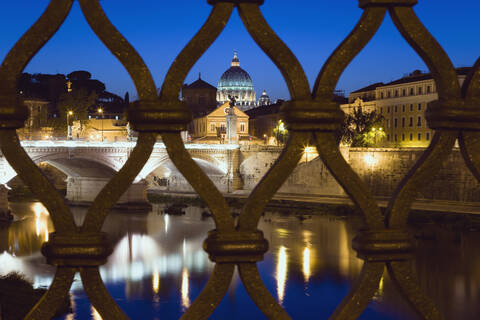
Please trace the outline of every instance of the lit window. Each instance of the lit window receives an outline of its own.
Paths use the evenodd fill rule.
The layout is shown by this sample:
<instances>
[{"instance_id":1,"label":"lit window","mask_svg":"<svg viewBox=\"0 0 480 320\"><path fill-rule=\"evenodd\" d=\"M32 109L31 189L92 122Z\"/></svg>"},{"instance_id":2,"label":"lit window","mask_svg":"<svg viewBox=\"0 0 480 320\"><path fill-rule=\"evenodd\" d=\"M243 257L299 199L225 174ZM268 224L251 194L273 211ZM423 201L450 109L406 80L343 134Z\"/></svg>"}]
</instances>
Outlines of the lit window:
<instances>
[{"instance_id":1,"label":"lit window","mask_svg":"<svg viewBox=\"0 0 480 320\"><path fill-rule=\"evenodd\" d=\"M403 106L402 104L402 112L405 112L405 108L406 109L404 104Z\"/></svg>"},{"instance_id":2,"label":"lit window","mask_svg":"<svg viewBox=\"0 0 480 320\"><path fill-rule=\"evenodd\" d=\"M409 136L410 141L414 140L413 139L413 133L410 133Z\"/></svg>"},{"instance_id":3,"label":"lit window","mask_svg":"<svg viewBox=\"0 0 480 320\"><path fill-rule=\"evenodd\" d=\"M398 97L398 92L399 94L398 90L395 90L395 97Z\"/></svg>"},{"instance_id":4,"label":"lit window","mask_svg":"<svg viewBox=\"0 0 480 320\"><path fill-rule=\"evenodd\" d=\"M430 134L428 131L426 134L426 140L429 141L430 139Z\"/></svg>"},{"instance_id":5,"label":"lit window","mask_svg":"<svg viewBox=\"0 0 480 320\"><path fill-rule=\"evenodd\" d=\"M413 125L413 117L410 117L409 120L409 127L412 127Z\"/></svg>"},{"instance_id":6,"label":"lit window","mask_svg":"<svg viewBox=\"0 0 480 320\"><path fill-rule=\"evenodd\" d=\"M387 106L387 113L390 113L390 106Z\"/></svg>"},{"instance_id":7,"label":"lit window","mask_svg":"<svg viewBox=\"0 0 480 320\"><path fill-rule=\"evenodd\" d=\"M394 128L397 128L398 124L398 120L396 117L394 120Z\"/></svg>"},{"instance_id":8,"label":"lit window","mask_svg":"<svg viewBox=\"0 0 480 320\"><path fill-rule=\"evenodd\" d=\"M405 134L402 134L402 141L405 141Z\"/></svg>"},{"instance_id":9,"label":"lit window","mask_svg":"<svg viewBox=\"0 0 480 320\"><path fill-rule=\"evenodd\" d=\"M422 87L418 87L417 89L418 95L421 95L423 92Z\"/></svg>"},{"instance_id":10,"label":"lit window","mask_svg":"<svg viewBox=\"0 0 480 320\"><path fill-rule=\"evenodd\" d=\"M410 88L410 95L414 95L414 88Z\"/></svg>"},{"instance_id":11,"label":"lit window","mask_svg":"<svg viewBox=\"0 0 480 320\"><path fill-rule=\"evenodd\" d=\"M245 132L245 125L246 124L242 123L240 125L240 132Z\"/></svg>"},{"instance_id":12,"label":"lit window","mask_svg":"<svg viewBox=\"0 0 480 320\"><path fill-rule=\"evenodd\" d=\"M402 117L402 128L406 127L405 126L405 119L406 118Z\"/></svg>"},{"instance_id":13,"label":"lit window","mask_svg":"<svg viewBox=\"0 0 480 320\"><path fill-rule=\"evenodd\" d=\"M403 89L402 92L402 96L406 96L406 89Z\"/></svg>"},{"instance_id":14,"label":"lit window","mask_svg":"<svg viewBox=\"0 0 480 320\"><path fill-rule=\"evenodd\" d=\"M215 132L216 131L216 127L215 123L211 123L210 130L211 132Z\"/></svg>"},{"instance_id":15,"label":"lit window","mask_svg":"<svg viewBox=\"0 0 480 320\"><path fill-rule=\"evenodd\" d=\"M395 105L394 109L395 107L395 114L398 110L397 105Z\"/></svg>"},{"instance_id":16,"label":"lit window","mask_svg":"<svg viewBox=\"0 0 480 320\"><path fill-rule=\"evenodd\" d=\"M417 121L417 126L420 127L422 126L422 120L421 116L418 116Z\"/></svg>"},{"instance_id":17,"label":"lit window","mask_svg":"<svg viewBox=\"0 0 480 320\"><path fill-rule=\"evenodd\" d=\"M422 109L422 105L420 102L418 105L418 111L421 111Z\"/></svg>"},{"instance_id":18,"label":"lit window","mask_svg":"<svg viewBox=\"0 0 480 320\"><path fill-rule=\"evenodd\" d=\"M390 134L387 134L387 141L390 141Z\"/></svg>"},{"instance_id":19,"label":"lit window","mask_svg":"<svg viewBox=\"0 0 480 320\"><path fill-rule=\"evenodd\" d=\"M429 93L431 93L431 87L429 84L426 88L427 95Z\"/></svg>"},{"instance_id":20,"label":"lit window","mask_svg":"<svg viewBox=\"0 0 480 320\"><path fill-rule=\"evenodd\" d=\"M421 133L418 133L417 138L418 141L421 141Z\"/></svg>"},{"instance_id":21,"label":"lit window","mask_svg":"<svg viewBox=\"0 0 480 320\"><path fill-rule=\"evenodd\" d=\"M397 140L397 134L395 134L394 137L395 143Z\"/></svg>"},{"instance_id":22,"label":"lit window","mask_svg":"<svg viewBox=\"0 0 480 320\"><path fill-rule=\"evenodd\" d=\"M410 104L410 111L413 111L413 104Z\"/></svg>"}]
</instances>

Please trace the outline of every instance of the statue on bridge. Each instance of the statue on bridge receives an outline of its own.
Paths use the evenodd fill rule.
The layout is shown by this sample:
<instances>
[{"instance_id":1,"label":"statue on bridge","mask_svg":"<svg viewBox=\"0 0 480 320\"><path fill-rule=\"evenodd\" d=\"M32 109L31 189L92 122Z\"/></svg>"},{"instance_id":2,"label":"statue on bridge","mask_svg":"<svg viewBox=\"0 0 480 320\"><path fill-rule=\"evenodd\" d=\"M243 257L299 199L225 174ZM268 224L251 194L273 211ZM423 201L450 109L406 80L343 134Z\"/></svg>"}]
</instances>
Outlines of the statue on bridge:
<instances>
[{"instance_id":1,"label":"statue on bridge","mask_svg":"<svg viewBox=\"0 0 480 320\"><path fill-rule=\"evenodd\" d=\"M230 100L229 104L230 108L231 108L235 107L238 97L239 96L236 96L228 95L229 100Z\"/></svg>"}]
</instances>

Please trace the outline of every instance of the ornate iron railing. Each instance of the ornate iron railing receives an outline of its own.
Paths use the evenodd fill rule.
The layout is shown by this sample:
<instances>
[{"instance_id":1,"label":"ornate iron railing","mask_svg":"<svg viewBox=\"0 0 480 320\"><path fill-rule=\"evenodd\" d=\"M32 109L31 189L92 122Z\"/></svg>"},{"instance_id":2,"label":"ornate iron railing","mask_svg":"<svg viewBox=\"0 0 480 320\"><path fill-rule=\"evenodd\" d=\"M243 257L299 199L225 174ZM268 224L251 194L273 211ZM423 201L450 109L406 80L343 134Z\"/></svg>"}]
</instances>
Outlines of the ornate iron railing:
<instances>
[{"instance_id":1,"label":"ornate iron railing","mask_svg":"<svg viewBox=\"0 0 480 320\"><path fill-rule=\"evenodd\" d=\"M92 304L104 319L128 319L108 293L100 277L98 267L104 263L111 252L100 229L110 209L131 184L150 156L157 135L161 135L173 163L208 205L217 228L209 233L204 246L215 266L209 281L182 318L187 319L207 319L227 292L236 266L249 296L269 319L290 319L289 315L270 294L261 280L256 264L268 249L268 243L256 226L266 205L297 165L302 155L304 146L313 139L320 157L360 211L367 227L353 241L353 247L365 262L359 279L332 315L331 319L355 319L362 313L378 288L385 266L396 287L421 318L442 319L441 315L432 301L422 293L416 281L411 265L413 242L406 228L408 212L416 194L440 168L458 137L465 161L475 176L480 180L480 115L478 107L480 100L480 59L461 88L449 57L421 23L412 8L418 0L358 0L364 12L355 28L333 53L323 67L311 92L305 73L296 57L268 25L259 9L264 0L207 0L213 7L209 18L172 64L158 96L152 76L137 52L109 21L97 0L79 0L82 11L91 28L128 71L135 84L140 100L129 108L129 121L139 135L137 144L124 166L103 189L90 207L82 227L77 227L64 200L21 147L15 130L24 126L28 110L19 102L16 92L17 79L27 64L60 27L71 9L73 0L51 0L45 12L8 54L0 68L0 139L1 149L8 162L48 209L56 231L44 245L42 251L49 263L57 267L54 279L48 291L29 313L25 319L50 319L68 294L75 272L80 272L84 288ZM236 225L224 197L191 158L179 135L191 118L189 110L178 98L182 83L192 67L223 30L235 7L251 36L281 71L290 91L291 99L283 105L284 116L291 134L288 142L278 160L254 189L243 208ZM357 175L346 162L339 151L334 132L342 122L343 114L332 98L339 77L352 60L372 38L388 12L403 36L428 66L437 84L439 99L429 105L426 115L429 125L436 133L429 147L397 187L383 216L376 202Z\"/></svg>"}]
</instances>

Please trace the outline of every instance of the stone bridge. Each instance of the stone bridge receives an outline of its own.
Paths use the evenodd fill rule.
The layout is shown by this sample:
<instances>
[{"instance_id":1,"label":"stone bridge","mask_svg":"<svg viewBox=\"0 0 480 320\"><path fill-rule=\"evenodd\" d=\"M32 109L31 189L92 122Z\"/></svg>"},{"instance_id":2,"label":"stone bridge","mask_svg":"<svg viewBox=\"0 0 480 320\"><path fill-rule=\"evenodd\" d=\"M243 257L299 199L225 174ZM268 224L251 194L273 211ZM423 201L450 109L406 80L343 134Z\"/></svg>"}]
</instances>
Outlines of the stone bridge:
<instances>
[{"instance_id":1,"label":"stone bridge","mask_svg":"<svg viewBox=\"0 0 480 320\"><path fill-rule=\"evenodd\" d=\"M47 163L57 168L67 176L67 199L74 203L90 202L110 179L124 164L135 146L135 142L117 142L113 143L76 141L22 141L22 145L28 154L35 163ZM191 188L169 159L164 143L156 143L151 156L131 187L120 199L118 203L138 203L146 201L146 187L179 191L192 189ZM239 170L240 162L240 149L238 145L227 145L187 144L186 147L195 161L210 177L221 190L227 192L240 188ZM6 184L17 175L4 157L0 155L0 184Z\"/></svg>"},{"instance_id":2,"label":"stone bridge","mask_svg":"<svg viewBox=\"0 0 480 320\"><path fill-rule=\"evenodd\" d=\"M49 163L67 175L67 199L74 203L91 202L107 182L123 165L135 146L135 142L120 142L112 143L72 141L23 141L22 145L35 163ZM245 146L221 144L186 144L186 148L199 166L223 193L241 192L246 194L252 190L277 159L281 151L280 147L249 145ZM387 149L383 148L372 149L342 148L342 155L363 180L374 196L385 198L390 197L396 187L424 150L420 148ZM119 200L119 204L146 203L146 188L160 191L191 192L192 188L171 162L163 143L156 143L151 156L131 187ZM419 199L475 203L480 203L480 186L466 166L458 149L454 149L444 166L432 181L430 191L421 191L418 195ZM279 193L302 196L315 196L346 197L345 193L319 158L312 147L306 149L297 167L280 189ZM0 184L7 184L16 174L2 155L0 155ZM0 189L0 208L6 200L5 190Z\"/></svg>"}]
</instances>

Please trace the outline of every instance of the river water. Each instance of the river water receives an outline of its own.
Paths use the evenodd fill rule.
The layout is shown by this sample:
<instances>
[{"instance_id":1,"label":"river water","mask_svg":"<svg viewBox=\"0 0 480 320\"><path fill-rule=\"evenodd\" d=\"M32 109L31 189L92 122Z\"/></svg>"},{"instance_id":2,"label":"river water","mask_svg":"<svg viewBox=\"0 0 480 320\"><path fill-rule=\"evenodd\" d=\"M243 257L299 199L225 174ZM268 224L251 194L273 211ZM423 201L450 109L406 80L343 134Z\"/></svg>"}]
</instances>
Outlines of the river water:
<instances>
[{"instance_id":1,"label":"river water","mask_svg":"<svg viewBox=\"0 0 480 320\"><path fill-rule=\"evenodd\" d=\"M153 210L145 214L130 214L123 212L114 212L108 216L104 228L114 243L114 250L107 263L100 268L102 278L112 296L131 319L178 319L191 304L207 281L213 267L202 247L203 240L214 225L212 219L201 217L204 209L192 206L185 209L185 215L175 216L164 214L164 205L154 205ZM284 208L281 212L274 210L266 212L259 225L270 245L269 251L258 265L262 279L272 294L294 319L317 319L328 318L359 276L363 263L351 249L351 240L361 226L359 218L352 216L344 217L324 212L309 214ZM435 302L447 319L477 319L480 314L480 253L478 249L480 242L480 233L471 231L450 231L437 226L423 225L412 232L421 236L415 264L421 286ZM8 228L0 231L0 275L15 271L23 273L37 287L49 287L55 269L46 264L39 250L43 241L48 240L48 233L54 231L48 213L41 203L36 202L12 203L12 209L19 219ZM384 275L377 293L360 319L418 319L397 292L387 275ZM210 319L264 319L263 315L249 298L236 273L231 288ZM71 290L71 300L74 312L61 319L101 319L84 294L80 279L76 277ZM86 208L72 207L77 224L82 223Z\"/></svg>"}]
</instances>

